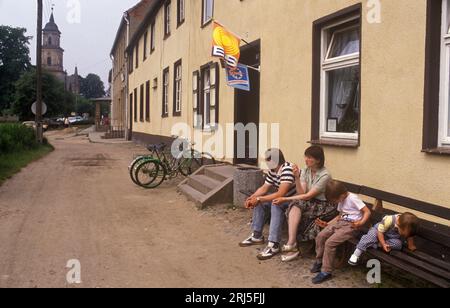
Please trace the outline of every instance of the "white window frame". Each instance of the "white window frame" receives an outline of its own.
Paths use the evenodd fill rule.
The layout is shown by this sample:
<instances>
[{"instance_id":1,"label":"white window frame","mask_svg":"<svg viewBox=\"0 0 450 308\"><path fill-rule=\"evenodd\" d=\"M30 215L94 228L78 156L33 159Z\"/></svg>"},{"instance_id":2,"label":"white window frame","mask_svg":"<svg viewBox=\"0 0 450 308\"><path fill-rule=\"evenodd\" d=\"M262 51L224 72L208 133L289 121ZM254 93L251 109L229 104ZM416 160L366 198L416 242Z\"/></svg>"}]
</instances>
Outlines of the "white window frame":
<instances>
[{"instance_id":1,"label":"white window frame","mask_svg":"<svg viewBox=\"0 0 450 308\"><path fill-rule=\"evenodd\" d=\"M175 112L177 113L181 112L182 94L182 63L180 63L176 66L175 75Z\"/></svg>"},{"instance_id":2,"label":"white window frame","mask_svg":"<svg viewBox=\"0 0 450 308\"><path fill-rule=\"evenodd\" d=\"M200 105L199 100L200 102L199 91L200 72L199 71L195 71L194 73L193 71L192 87L193 101L193 127L196 128L201 128L202 124L201 122Z\"/></svg>"},{"instance_id":3,"label":"white window frame","mask_svg":"<svg viewBox=\"0 0 450 308\"><path fill-rule=\"evenodd\" d=\"M442 6L441 43L441 50L440 69L441 67L440 76L440 91L439 124L439 137L438 143L440 147L450 147L449 121L450 95L450 0L442 0Z\"/></svg>"},{"instance_id":4,"label":"white window frame","mask_svg":"<svg viewBox=\"0 0 450 308\"><path fill-rule=\"evenodd\" d=\"M359 14L354 16L329 25L323 28L321 32L321 48L322 52L321 57L321 81L320 88L321 86L320 101L320 139L335 139L358 140L360 132L356 133L336 133L327 131L328 107L328 92L327 73L334 70L356 66L360 66L360 52L329 59L329 55L334 42L334 38L337 33L353 28L360 27L357 25L353 25L335 32L332 37L328 45L329 30L343 24L359 19Z\"/></svg>"},{"instance_id":5,"label":"white window frame","mask_svg":"<svg viewBox=\"0 0 450 308\"><path fill-rule=\"evenodd\" d=\"M211 118L210 120L211 110L211 76L212 76L210 67L209 69L204 70L203 79L203 92L202 90L203 96L203 115L204 129L207 130L211 130L212 126L211 125ZM207 76L209 76L209 83L205 82L207 81ZM207 113L208 115L209 121L207 121ZM208 94L209 96L209 100L207 100Z\"/></svg>"},{"instance_id":6,"label":"white window frame","mask_svg":"<svg viewBox=\"0 0 450 308\"><path fill-rule=\"evenodd\" d=\"M168 2L165 6L165 14L164 18L165 18L164 26L165 36L167 36L171 34L171 24L170 26L171 16L170 12L171 8L171 2Z\"/></svg>"},{"instance_id":7,"label":"white window frame","mask_svg":"<svg viewBox=\"0 0 450 308\"><path fill-rule=\"evenodd\" d=\"M177 19L178 17L177 23L180 24L184 22L185 20L185 0L179 0L178 2L179 8L178 6Z\"/></svg>"},{"instance_id":8,"label":"white window frame","mask_svg":"<svg viewBox=\"0 0 450 308\"><path fill-rule=\"evenodd\" d=\"M168 116L169 114L169 94L170 72L171 71L167 70L162 74L164 74L163 79L163 103L163 114L164 116Z\"/></svg>"},{"instance_id":9,"label":"white window frame","mask_svg":"<svg viewBox=\"0 0 450 308\"><path fill-rule=\"evenodd\" d=\"M203 6L202 21L202 25L204 25L213 19L214 13L214 0L203 0ZM208 4L210 4L211 8L211 16L208 16Z\"/></svg>"}]
</instances>

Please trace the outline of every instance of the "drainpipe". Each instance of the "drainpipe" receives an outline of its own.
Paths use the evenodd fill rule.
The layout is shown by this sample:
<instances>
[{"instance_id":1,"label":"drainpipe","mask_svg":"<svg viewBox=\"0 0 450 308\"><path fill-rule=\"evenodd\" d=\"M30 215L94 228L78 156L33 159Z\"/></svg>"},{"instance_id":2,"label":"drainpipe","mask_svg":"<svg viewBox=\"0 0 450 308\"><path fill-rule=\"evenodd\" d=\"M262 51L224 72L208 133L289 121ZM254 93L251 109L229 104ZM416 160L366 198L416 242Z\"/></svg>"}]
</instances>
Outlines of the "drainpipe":
<instances>
[{"instance_id":1,"label":"drainpipe","mask_svg":"<svg viewBox=\"0 0 450 308\"><path fill-rule=\"evenodd\" d=\"M116 125L114 117L115 116L114 109L115 104L114 103L114 74L115 70L114 61L114 57L111 53L110 57L112 62L111 82L110 88L111 104L110 110L111 112L110 119L111 117L111 122L110 124L114 131L114 126Z\"/></svg>"},{"instance_id":2,"label":"drainpipe","mask_svg":"<svg viewBox=\"0 0 450 308\"><path fill-rule=\"evenodd\" d=\"M129 117L132 115L129 115L129 104L131 104L131 102L129 102L129 88L128 90L129 84L128 86L129 80L129 60L127 54L125 54L125 90L125 116L126 125L125 123L126 131L125 135L127 141L132 139L131 129L129 126L130 121ZM126 23L126 44L125 48L127 48L129 44L130 34L130 20L128 16L128 12L125 12L123 17Z\"/></svg>"}]
</instances>

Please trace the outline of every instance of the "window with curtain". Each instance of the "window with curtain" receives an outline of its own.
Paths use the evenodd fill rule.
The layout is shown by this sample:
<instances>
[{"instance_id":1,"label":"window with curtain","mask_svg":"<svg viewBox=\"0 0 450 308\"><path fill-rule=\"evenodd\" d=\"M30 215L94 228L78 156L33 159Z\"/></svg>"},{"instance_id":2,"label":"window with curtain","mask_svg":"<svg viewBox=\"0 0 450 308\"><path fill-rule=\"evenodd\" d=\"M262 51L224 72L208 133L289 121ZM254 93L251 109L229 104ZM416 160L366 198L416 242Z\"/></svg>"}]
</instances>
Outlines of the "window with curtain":
<instances>
[{"instance_id":1,"label":"window with curtain","mask_svg":"<svg viewBox=\"0 0 450 308\"><path fill-rule=\"evenodd\" d=\"M321 138L333 138L352 139L356 140L359 138L360 114L360 34L359 17L353 20L344 22L340 24L336 24L322 31L322 43L324 47L324 54L321 66L321 127L320 132Z\"/></svg>"},{"instance_id":2,"label":"window with curtain","mask_svg":"<svg viewBox=\"0 0 450 308\"><path fill-rule=\"evenodd\" d=\"M177 13L177 24L178 26L182 24L184 22L185 18L185 0L178 0Z\"/></svg>"},{"instance_id":3,"label":"window with curtain","mask_svg":"<svg viewBox=\"0 0 450 308\"><path fill-rule=\"evenodd\" d=\"M165 37L169 36L171 32L170 23L171 17L170 13L171 7L171 3L169 0L167 3L166 1L164 12L164 31Z\"/></svg>"},{"instance_id":4,"label":"window with curtain","mask_svg":"<svg viewBox=\"0 0 450 308\"><path fill-rule=\"evenodd\" d=\"M162 115L163 117L167 117L169 113L169 68L166 68L163 73L163 94L162 111Z\"/></svg>"},{"instance_id":5,"label":"window with curtain","mask_svg":"<svg viewBox=\"0 0 450 308\"><path fill-rule=\"evenodd\" d=\"M182 64L181 60L176 63L175 62L174 73L174 115L176 116L180 116L181 114L182 93Z\"/></svg>"},{"instance_id":6,"label":"window with curtain","mask_svg":"<svg viewBox=\"0 0 450 308\"><path fill-rule=\"evenodd\" d=\"M440 75L440 86L439 119L439 128L438 145L442 147L450 147L450 0L442 0L441 41L441 51L440 66L441 70Z\"/></svg>"}]
</instances>

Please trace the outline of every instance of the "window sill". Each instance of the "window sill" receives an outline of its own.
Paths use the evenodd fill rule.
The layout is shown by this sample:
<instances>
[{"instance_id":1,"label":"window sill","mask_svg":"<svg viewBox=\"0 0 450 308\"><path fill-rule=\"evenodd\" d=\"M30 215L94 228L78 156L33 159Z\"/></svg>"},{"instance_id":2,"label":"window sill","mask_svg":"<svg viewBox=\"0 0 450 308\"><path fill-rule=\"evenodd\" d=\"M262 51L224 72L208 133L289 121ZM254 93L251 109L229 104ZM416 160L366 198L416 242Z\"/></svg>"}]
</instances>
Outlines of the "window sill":
<instances>
[{"instance_id":1,"label":"window sill","mask_svg":"<svg viewBox=\"0 0 450 308\"><path fill-rule=\"evenodd\" d=\"M183 25L185 20L183 20L178 22L177 23L177 29Z\"/></svg>"},{"instance_id":2,"label":"window sill","mask_svg":"<svg viewBox=\"0 0 450 308\"><path fill-rule=\"evenodd\" d=\"M203 23L202 23L201 27L202 29L206 27L213 22L213 19L211 19L207 21Z\"/></svg>"},{"instance_id":3,"label":"window sill","mask_svg":"<svg viewBox=\"0 0 450 308\"><path fill-rule=\"evenodd\" d=\"M173 112L173 117L181 117L181 112L175 112L174 114Z\"/></svg>"},{"instance_id":4,"label":"window sill","mask_svg":"<svg viewBox=\"0 0 450 308\"><path fill-rule=\"evenodd\" d=\"M168 114L164 114L161 116L164 120L164 118L168 118L170 116Z\"/></svg>"},{"instance_id":5,"label":"window sill","mask_svg":"<svg viewBox=\"0 0 450 308\"><path fill-rule=\"evenodd\" d=\"M326 146L330 146L346 148L357 148L360 146L358 140L349 140L329 139L322 139L318 140L314 140L307 142L314 145Z\"/></svg>"},{"instance_id":6,"label":"window sill","mask_svg":"<svg viewBox=\"0 0 450 308\"><path fill-rule=\"evenodd\" d=\"M167 40L171 35L171 33L168 33L164 35L163 40Z\"/></svg>"},{"instance_id":7,"label":"window sill","mask_svg":"<svg viewBox=\"0 0 450 308\"><path fill-rule=\"evenodd\" d=\"M439 147L437 148L427 149L423 149L422 152L425 153L435 155L446 155L450 156L450 147Z\"/></svg>"}]
</instances>

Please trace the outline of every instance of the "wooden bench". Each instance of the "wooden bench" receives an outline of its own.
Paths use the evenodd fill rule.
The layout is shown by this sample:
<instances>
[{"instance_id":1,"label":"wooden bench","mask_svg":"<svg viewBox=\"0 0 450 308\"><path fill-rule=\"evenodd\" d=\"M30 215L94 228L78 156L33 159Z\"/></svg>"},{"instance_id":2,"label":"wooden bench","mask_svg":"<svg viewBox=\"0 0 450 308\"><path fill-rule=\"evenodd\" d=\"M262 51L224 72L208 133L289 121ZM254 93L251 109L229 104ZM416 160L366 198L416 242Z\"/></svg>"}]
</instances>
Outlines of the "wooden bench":
<instances>
[{"instance_id":1,"label":"wooden bench","mask_svg":"<svg viewBox=\"0 0 450 308\"><path fill-rule=\"evenodd\" d=\"M401 251L394 251L388 254L379 249L369 249L367 253L381 261L403 270L440 287L446 288L450 288L450 227L421 219L419 231L415 237L415 244L419 250L412 252L405 248ZM375 199L375 203L367 205L372 209L371 222L374 224L380 221L386 215L392 215L396 212L382 208L382 203L386 202L448 220L450 220L450 209L375 189L367 187L344 182L350 192ZM355 240L350 242L355 245L359 241Z\"/></svg>"}]
</instances>

